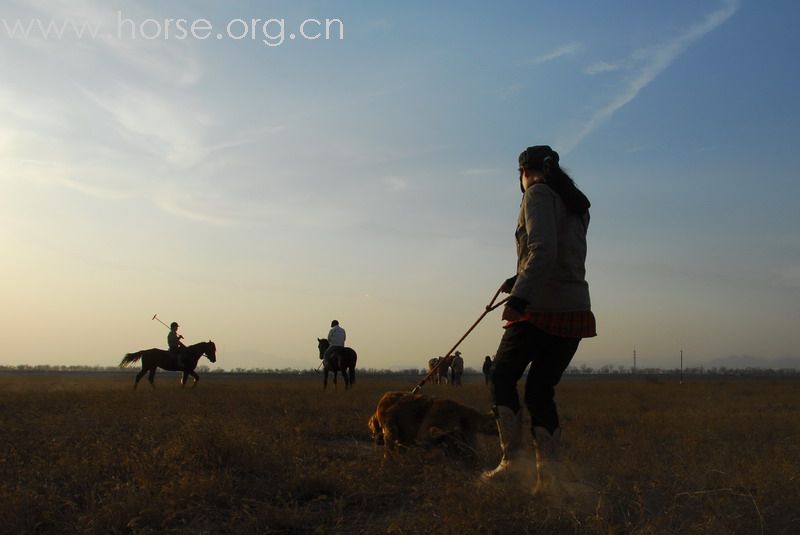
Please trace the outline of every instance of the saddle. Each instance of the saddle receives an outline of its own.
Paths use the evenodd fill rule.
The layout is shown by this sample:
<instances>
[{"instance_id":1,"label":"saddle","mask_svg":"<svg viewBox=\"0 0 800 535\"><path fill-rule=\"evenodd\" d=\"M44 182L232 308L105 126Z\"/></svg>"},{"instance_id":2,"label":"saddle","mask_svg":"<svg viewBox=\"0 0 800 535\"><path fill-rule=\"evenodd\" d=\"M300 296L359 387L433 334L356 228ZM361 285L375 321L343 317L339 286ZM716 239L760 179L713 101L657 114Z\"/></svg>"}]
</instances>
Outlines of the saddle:
<instances>
[{"instance_id":1,"label":"saddle","mask_svg":"<svg viewBox=\"0 0 800 535\"><path fill-rule=\"evenodd\" d=\"M336 357L339 352L344 349L344 347L338 346L332 346L327 350L326 350L320 358L323 360L326 360L326 354L328 363L329 362Z\"/></svg>"},{"instance_id":2,"label":"saddle","mask_svg":"<svg viewBox=\"0 0 800 535\"><path fill-rule=\"evenodd\" d=\"M180 350L169 351L170 356L174 363L174 364L177 369L183 369L186 363L184 359L186 355L185 349L178 349Z\"/></svg>"}]
</instances>

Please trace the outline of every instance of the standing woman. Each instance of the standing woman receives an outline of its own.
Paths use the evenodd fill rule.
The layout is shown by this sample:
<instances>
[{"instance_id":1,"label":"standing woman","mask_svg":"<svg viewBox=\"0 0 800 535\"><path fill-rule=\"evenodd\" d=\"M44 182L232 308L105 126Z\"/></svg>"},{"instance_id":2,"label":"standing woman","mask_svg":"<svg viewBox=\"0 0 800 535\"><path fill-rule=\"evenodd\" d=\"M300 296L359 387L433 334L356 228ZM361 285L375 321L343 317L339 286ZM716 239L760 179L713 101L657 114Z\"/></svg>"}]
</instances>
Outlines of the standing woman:
<instances>
[{"instance_id":1,"label":"standing woman","mask_svg":"<svg viewBox=\"0 0 800 535\"><path fill-rule=\"evenodd\" d=\"M488 387L489 384L491 371L493 363L491 357L487 355L485 358L482 368L482 371L485 377L485 382Z\"/></svg>"},{"instance_id":2,"label":"standing woman","mask_svg":"<svg viewBox=\"0 0 800 535\"><path fill-rule=\"evenodd\" d=\"M540 493L557 480L566 478L558 454L560 427L554 396L554 389L576 352L581 338L596 336L594 316L591 311L588 285L585 279L586 237L589 221L589 201L559 165L559 154L546 145L529 147L519 155L519 180L523 195L516 232L517 254L517 274L503 283L502 291L510 294L502 315L505 330L495 357L490 380L493 405L501 441L502 459L496 468L483 474L485 481L504 475L521 475L524 470L521 459L522 423L517 383L527 367L531 365L525 385L525 402L530 413L537 463L536 493Z\"/></svg>"}]
</instances>

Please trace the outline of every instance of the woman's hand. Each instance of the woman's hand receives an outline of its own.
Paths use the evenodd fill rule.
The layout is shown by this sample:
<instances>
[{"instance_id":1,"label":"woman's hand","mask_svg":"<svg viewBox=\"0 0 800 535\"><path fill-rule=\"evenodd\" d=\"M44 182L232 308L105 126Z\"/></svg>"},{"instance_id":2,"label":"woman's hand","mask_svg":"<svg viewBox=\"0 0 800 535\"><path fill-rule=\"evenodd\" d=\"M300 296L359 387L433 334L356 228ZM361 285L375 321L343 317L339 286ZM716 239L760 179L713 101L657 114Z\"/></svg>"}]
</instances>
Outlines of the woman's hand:
<instances>
[{"instance_id":1,"label":"woman's hand","mask_svg":"<svg viewBox=\"0 0 800 535\"><path fill-rule=\"evenodd\" d=\"M519 321L523 319L527 305L527 301L517 296L510 296L506 302L501 319L511 322Z\"/></svg>"},{"instance_id":2,"label":"woman's hand","mask_svg":"<svg viewBox=\"0 0 800 535\"><path fill-rule=\"evenodd\" d=\"M513 275L515 276L509 278L504 281L500 289L501 293L510 293L513 288L515 283L517 279L517 275Z\"/></svg>"}]
</instances>

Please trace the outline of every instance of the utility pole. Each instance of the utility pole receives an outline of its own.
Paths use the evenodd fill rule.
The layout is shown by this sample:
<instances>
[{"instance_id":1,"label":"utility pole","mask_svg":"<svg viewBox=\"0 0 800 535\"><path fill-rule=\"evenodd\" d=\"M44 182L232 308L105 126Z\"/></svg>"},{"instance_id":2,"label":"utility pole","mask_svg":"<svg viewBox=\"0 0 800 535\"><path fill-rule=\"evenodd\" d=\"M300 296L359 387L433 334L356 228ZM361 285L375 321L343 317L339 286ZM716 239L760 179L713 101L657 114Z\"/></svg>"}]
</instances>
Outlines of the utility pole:
<instances>
[{"instance_id":1,"label":"utility pole","mask_svg":"<svg viewBox=\"0 0 800 535\"><path fill-rule=\"evenodd\" d=\"M633 374L637 373L636 372L636 360L637 354L636 349L634 346L633 353Z\"/></svg>"},{"instance_id":2,"label":"utility pole","mask_svg":"<svg viewBox=\"0 0 800 535\"><path fill-rule=\"evenodd\" d=\"M682 386L683 382L683 351L681 348L680 353L680 383Z\"/></svg>"}]
</instances>

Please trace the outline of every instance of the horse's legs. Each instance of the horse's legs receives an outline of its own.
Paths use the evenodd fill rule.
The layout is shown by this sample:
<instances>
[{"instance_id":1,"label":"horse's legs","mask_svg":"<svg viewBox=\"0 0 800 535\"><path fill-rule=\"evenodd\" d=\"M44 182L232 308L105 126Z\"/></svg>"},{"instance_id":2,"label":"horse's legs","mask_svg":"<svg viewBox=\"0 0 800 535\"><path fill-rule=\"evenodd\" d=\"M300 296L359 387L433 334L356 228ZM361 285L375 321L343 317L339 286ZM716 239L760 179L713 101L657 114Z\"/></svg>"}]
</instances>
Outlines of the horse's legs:
<instances>
[{"instance_id":1,"label":"horse's legs","mask_svg":"<svg viewBox=\"0 0 800 535\"><path fill-rule=\"evenodd\" d=\"M326 390L327 388L328 378L328 374L329 372L327 368L325 368L324 371L324 375L323 390Z\"/></svg>"},{"instance_id":2,"label":"horse's legs","mask_svg":"<svg viewBox=\"0 0 800 535\"><path fill-rule=\"evenodd\" d=\"M193 371L189 371L191 372L187 372L193 377L193 381L192 388L196 387L197 383L199 380L199 375Z\"/></svg>"},{"instance_id":3,"label":"horse's legs","mask_svg":"<svg viewBox=\"0 0 800 535\"><path fill-rule=\"evenodd\" d=\"M142 368L142 370L137 374L135 378L134 389L136 389L141 378L147 373L147 369L146 368Z\"/></svg>"},{"instance_id":4,"label":"horse's legs","mask_svg":"<svg viewBox=\"0 0 800 535\"><path fill-rule=\"evenodd\" d=\"M182 387L185 387L186 380L188 376L188 372L186 371L184 371L180 380Z\"/></svg>"},{"instance_id":5,"label":"horse's legs","mask_svg":"<svg viewBox=\"0 0 800 535\"><path fill-rule=\"evenodd\" d=\"M154 378L157 367L155 366L151 368L150 367L148 379L150 384L152 388L155 388L154 383Z\"/></svg>"}]
</instances>

